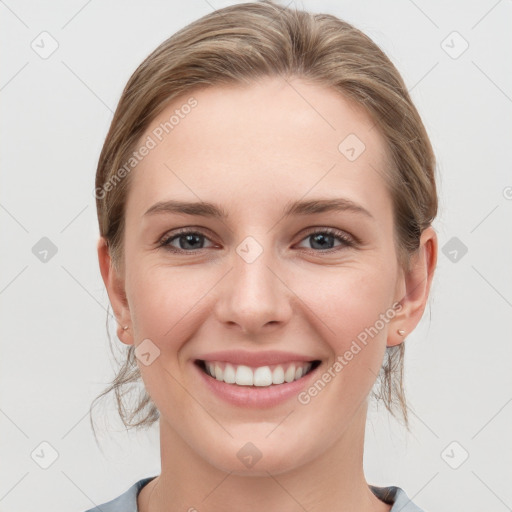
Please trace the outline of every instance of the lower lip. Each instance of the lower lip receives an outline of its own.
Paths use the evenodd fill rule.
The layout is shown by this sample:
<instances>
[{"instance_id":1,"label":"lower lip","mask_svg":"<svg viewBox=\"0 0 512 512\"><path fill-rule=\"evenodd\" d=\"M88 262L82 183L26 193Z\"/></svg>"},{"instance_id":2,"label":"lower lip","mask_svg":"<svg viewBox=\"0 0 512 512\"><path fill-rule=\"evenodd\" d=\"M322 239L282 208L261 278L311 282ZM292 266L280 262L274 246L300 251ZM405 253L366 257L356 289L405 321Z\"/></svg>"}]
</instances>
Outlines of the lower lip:
<instances>
[{"instance_id":1,"label":"lower lip","mask_svg":"<svg viewBox=\"0 0 512 512\"><path fill-rule=\"evenodd\" d=\"M240 386L219 381L205 373L198 365L192 362L193 367L199 373L202 380L211 391L216 395L227 402L239 407L256 408L267 408L276 406L298 395L310 382L322 365L321 364L304 376L293 382L267 386L263 387L253 386Z\"/></svg>"}]
</instances>

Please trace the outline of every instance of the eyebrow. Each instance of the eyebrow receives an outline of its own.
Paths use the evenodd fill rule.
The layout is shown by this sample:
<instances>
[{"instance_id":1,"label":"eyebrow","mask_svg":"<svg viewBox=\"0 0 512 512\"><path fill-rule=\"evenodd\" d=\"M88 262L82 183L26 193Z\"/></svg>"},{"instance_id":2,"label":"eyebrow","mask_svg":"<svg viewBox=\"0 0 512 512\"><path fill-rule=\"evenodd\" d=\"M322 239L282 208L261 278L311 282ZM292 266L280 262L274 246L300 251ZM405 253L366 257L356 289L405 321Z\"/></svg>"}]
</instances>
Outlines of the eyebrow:
<instances>
[{"instance_id":1,"label":"eyebrow","mask_svg":"<svg viewBox=\"0 0 512 512\"><path fill-rule=\"evenodd\" d=\"M341 212L348 211L354 213L362 214L374 220L374 216L362 206L346 198L334 198L330 199L321 199L301 200L287 203L282 217L308 215L334 211ZM215 218L223 220L228 218L228 213L221 207L213 203L201 201L199 202L192 202L173 200L167 200L158 202L152 206L145 212L144 216L147 216L162 213L171 213Z\"/></svg>"}]
</instances>

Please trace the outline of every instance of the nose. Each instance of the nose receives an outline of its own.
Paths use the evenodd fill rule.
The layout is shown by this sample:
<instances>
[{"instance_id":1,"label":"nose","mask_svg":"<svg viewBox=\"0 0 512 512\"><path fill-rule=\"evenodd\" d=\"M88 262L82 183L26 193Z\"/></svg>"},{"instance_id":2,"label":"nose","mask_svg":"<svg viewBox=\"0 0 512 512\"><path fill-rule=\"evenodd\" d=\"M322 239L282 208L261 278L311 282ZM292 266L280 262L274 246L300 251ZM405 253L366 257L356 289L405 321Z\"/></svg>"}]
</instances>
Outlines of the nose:
<instances>
[{"instance_id":1,"label":"nose","mask_svg":"<svg viewBox=\"0 0 512 512\"><path fill-rule=\"evenodd\" d=\"M253 336L280 328L289 322L292 312L293 293L287 285L279 269L282 268L277 261L273 250L260 248L252 242L245 246L239 247L237 251L233 253L232 267L221 283L215 307L217 319L231 329L236 328L243 334ZM260 252L256 259L252 260L255 256L254 251Z\"/></svg>"}]
</instances>

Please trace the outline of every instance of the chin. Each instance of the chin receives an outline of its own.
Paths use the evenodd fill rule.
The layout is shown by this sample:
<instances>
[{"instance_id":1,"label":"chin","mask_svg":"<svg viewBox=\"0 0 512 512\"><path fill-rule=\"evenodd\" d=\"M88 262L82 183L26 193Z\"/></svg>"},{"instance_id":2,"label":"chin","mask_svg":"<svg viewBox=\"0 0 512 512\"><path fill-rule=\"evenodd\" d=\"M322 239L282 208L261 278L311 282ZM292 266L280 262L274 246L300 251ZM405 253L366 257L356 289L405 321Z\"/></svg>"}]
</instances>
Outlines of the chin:
<instances>
[{"instance_id":1,"label":"chin","mask_svg":"<svg viewBox=\"0 0 512 512\"><path fill-rule=\"evenodd\" d=\"M252 437L253 441L245 439L235 438L231 439L223 445L218 442L216 451L209 449L203 456L212 465L220 470L241 476L261 476L268 477L269 473L275 475L291 471L307 462L308 458L305 452L304 443L297 442L296 444L287 446L277 440L273 442L264 436L260 438Z\"/></svg>"}]
</instances>

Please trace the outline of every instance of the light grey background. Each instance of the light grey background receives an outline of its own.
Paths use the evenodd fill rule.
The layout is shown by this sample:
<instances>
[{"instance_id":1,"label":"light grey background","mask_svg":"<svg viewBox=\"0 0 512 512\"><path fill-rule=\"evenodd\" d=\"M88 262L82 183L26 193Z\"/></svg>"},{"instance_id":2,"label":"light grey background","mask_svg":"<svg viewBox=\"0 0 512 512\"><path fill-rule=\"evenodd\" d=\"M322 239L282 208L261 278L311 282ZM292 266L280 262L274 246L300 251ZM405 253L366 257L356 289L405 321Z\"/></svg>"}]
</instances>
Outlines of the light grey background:
<instances>
[{"instance_id":1,"label":"light grey background","mask_svg":"<svg viewBox=\"0 0 512 512\"><path fill-rule=\"evenodd\" d=\"M93 193L96 162L114 110L127 79L146 55L175 31L203 15L234 2L195 0L188 2L150 1L140 2L85 0L43 2L0 0L0 42L3 54L0 82L2 112L0 212L2 269L0 274L1 378L0 429L1 450L0 511L81 511L116 497L139 479L160 473L158 427L145 434L125 433L113 414L109 414L111 432L103 431L101 452L94 442L87 415L89 404L114 374L105 326L108 298L99 273L96 251L98 231ZM365 469L370 484L401 486L417 504L428 511L504 511L512 508L512 443L511 439L512 389L510 319L512 303L512 180L511 167L512 61L511 1L334 1L305 0L294 5L318 12L330 12L358 26L381 46L401 71L433 142L438 160L440 211L434 226L440 238L439 262L428 308L417 330L407 338L406 380L413 434L409 435L383 410L370 409L366 440ZM45 236L58 248L44 263L34 253ZM59 44L55 52L44 59L39 53L51 50L52 38ZM46 470L40 466L50 463L53 449L59 456ZM111 321L112 338L121 347Z\"/></svg>"}]
</instances>

